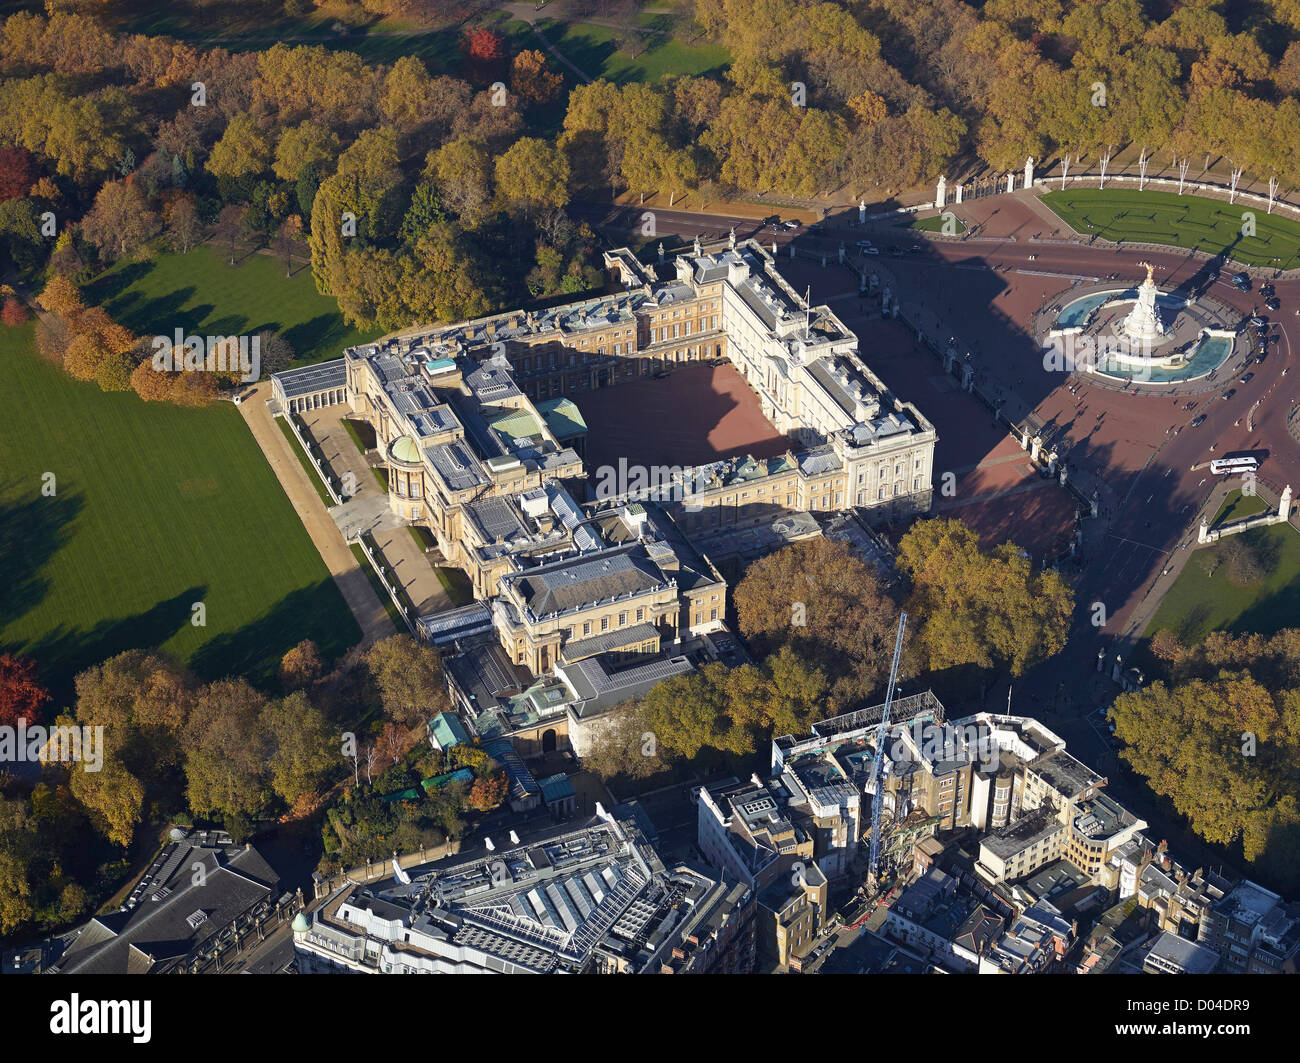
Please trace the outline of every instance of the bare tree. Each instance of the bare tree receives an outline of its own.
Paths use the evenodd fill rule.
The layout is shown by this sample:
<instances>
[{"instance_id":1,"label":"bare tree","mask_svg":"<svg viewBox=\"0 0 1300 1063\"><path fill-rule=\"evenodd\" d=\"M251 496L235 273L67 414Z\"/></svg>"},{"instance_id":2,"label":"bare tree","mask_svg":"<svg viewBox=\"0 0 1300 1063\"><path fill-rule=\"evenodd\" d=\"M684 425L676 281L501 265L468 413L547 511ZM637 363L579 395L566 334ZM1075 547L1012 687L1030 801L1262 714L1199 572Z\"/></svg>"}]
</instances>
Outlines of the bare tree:
<instances>
[{"instance_id":1,"label":"bare tree","mask_svg":"<svg viewBox=\"0 0 1300 1063\"><path fill-rule=\"evenodd\" d=\"M1064 191L1067 177L1071 160L1071 156L1068 154L1062 158L1062 166L1061 183L1062 191Z\"/></svg>"},{"instance_id":2,"label":"bare tree","mask_svg":"<svg viewBox=\"0 0 1300 1063\"><path fill-rule=\"evenodd\" d=\"M1178 195L1183 194L1186 177L1190 164L1189 157L1185 157L1178 162L1179 180Z\"/></svg>"},{"instance_id":3,"label":"bare tree","mask_svg":"<svg viewBox=\"0 0 1300 1063\"><path fill-rule=\"evenodd\" d=\"M1106 171L1111 158L1111 148L1108 146L1104 155L1100 156L1099 160L1100 166L1100 177L1099 190L1103 190L1106 175Z\"/></svg>"},{"instance_id":4,"label":"bare tree","mask_svg":"<svg viewBox=\"0 0 1300 1063\"><path fill-rule=\"evenodd\" d=\"M234 266L236 245L239 237L243 232L248 211L246 206L230 204L220 210L215 226L215 231L220 239L227 242L229 265Z\"/></svg>"},{"instance_id":5,"label":"bare tree","mask_svg":"<svg viewBox=\"0 0 1300 1063\"><path fill-rule=\"evenodd\" d=\"M1139 164L1139 191L1143 191L1146 177L1149 159L1144 146L1143 146L1140 153Z\"/></svg>"},{"instance_id":6,"label":"bare tree","mask_svg":"<svg viewBox=\"0 0 1300 1063\"><path fill-rule=\"evenodd\" d=\"M1274 204L1279 184L1277 176L1275 175L1269 177L1268 188L1268 209L1267 213L1271 214Z\"/></svg>"},{"instance_id":7,"label":"bare tree","mask_svg":"<svg viewBox=\"0 0 1300 1063\"><path fill-rule=\"evenodd\" d=\"M1230 204L1234 203L1239 181L1244 171L1234 163L1230 163L1231 167L1230 174Z\"/></svg>"}]
</instances>

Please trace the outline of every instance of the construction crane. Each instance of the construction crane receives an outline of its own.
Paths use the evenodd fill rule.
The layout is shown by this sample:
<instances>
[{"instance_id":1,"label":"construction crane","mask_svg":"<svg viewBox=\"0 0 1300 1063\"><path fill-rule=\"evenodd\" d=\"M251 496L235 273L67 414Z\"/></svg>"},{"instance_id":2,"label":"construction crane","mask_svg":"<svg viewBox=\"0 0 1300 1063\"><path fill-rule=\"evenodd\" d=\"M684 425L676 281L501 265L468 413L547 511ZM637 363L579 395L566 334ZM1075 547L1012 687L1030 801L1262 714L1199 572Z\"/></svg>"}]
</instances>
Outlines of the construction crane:
<instances>
[{"instance_id":1,"label":"construction crane","mask_svg":"<svg viewBox=\"0 0 1300 1063\"><path fill-rule=\"evenodd\" d=\"M877 879L881 830L881 819L883 803L882 782L885 743L895 689L907 617L906 612L902 612L899 620L890 676L876 743L870 779L873 792L871 833L870 838L868 889L874 893L877 886Z\"/></svg>"}]
</instances>

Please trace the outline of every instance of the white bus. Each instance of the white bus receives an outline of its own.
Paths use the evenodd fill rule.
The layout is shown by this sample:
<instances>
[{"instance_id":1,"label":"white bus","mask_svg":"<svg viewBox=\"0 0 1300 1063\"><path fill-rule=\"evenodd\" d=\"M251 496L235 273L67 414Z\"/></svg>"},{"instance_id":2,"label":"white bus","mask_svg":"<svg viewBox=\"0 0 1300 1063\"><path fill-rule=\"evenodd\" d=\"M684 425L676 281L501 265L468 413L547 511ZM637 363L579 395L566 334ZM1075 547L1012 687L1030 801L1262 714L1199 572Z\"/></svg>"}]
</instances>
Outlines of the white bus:
<instances>
[{"instance_id":1,"label":"white bus","mask_svg":"<svg viewBox=\"0 0 1300 1063\"><path fill-rule=\"evenodd\" d=\"M1216 475L1232 475L1255 471L1258 467L1258 460L1250 455L1242 457L1224 458L1212 460L1210 464L1210 471Z\"/></svg>"}]
</instances>

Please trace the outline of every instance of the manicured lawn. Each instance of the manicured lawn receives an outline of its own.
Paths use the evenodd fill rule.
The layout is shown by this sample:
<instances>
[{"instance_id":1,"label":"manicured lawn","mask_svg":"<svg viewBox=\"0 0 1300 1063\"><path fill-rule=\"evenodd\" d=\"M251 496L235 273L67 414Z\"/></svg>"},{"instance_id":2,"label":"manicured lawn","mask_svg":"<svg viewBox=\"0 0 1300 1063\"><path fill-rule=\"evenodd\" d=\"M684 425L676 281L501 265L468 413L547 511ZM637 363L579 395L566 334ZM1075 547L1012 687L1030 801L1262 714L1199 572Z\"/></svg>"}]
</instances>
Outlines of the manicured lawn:
<instances>
[{"instance_id":1,"label":"manicured lawn","mask_svg":"<svg viewBox=\"0 0 1300 1063\"><path fill-rule=\"evenodd\" d=\"M1096 235L1105 239L1164 244L1199 250L1211 254L1224 254L1241 264L1291 269L1300 266L1300 223L1278 214L1270 215L1250 201L1230 205L1225 201L1161 191L1079 189L1046 193L1041 200L1080 235ZM1242 236L1244 213L1254 213L1255 236Z\"/></svg>"},{"instance_id":2,"label":"manicured lawn","mask_svg":"<svg viewBox=\"0 0 1300 1063\"><path fill-rule=\"evenodd\" d=\"M664 31L672 23L666 15L647 15L639 19L645 42L633 40L632 33L593 23L563 23L550 19L538 20L537 29L562 55L592 78L604 78L618 84L649 81L680 75L696 76L723 69L730 65L731 55L725 47L709 43L690 44ZM499 28L517 38L523 47L537 47L523 23L513 22ZM569 76L569 72L557 65L556 70Z\"/></svg>"},{"instance_id":3,"label":"manicured lawn","mask_svg":"<svg viewBox=\"0 0 1300 1063\"><path fill-rule=\"evenodd\" d=\"M344 348L380 336L380 331L363 332L345 325L335 299L318 293L309 268L296 266L293 278L286 278L283 261L272 255L251 254L235 267L228 266L224 251L206 244L186 254L162 254L149 261L120 264L94 280L85 290L86 301L102 305L113 318L141 336L172 335L178 326L187 334L244 335L267 329L280 332L295 351L295 365L339 357Z\"/></svg>"},{"instance_id":4,"label":"manicured lawn","mask_svg":"<svg viewBox=\"0 0 1300 1063\"><path fill-rule=\"evenodd\" d=\"M468 576L459 569L447 567L435 567L435 572L441 584L455 606L462 606L471 603L474 599L473 586Z\"/></svg>"},{"instance_id":5,"label":"manicured lawn","mask_svg":"<svg viewBox=\"0 0 1300 1063\"><path fill-rule=\"evenodd\" d=\"M1226 630L1233 633L1256 632L1267 635L1300 622L1300 534L1288 526L1276 525L1243 534L1257 537L1277 554L1277 568L1254 586L1238 587L1228 579L1226 567L1221 565L1209 576L1200 554L1219 552L1227 540L1194 551L1144 633L1149 638L1164 628L1173 631L1187 645L1197 643L1211 630ZM1215 525L1227 520L1238 520L1269 508L1257 496L1244 497L1235 492L1216 516Z\"/></svg>"},{"instance_id":6,"label":"manicured lawn","mask_svg":"<svg viewBox=\"0 0 1300 1063\"><path fill-rule=\"evenodd\" d=\"M0 649L32 655L57 695L56 709L66 706L75 673L118 652L135 647L160 647L208 679L234 673L269 681L283 653L303 638L314 639L327 657L339 656L359 640L362 634L296 514L236 409L226 402L197 410L143 402L131 392L104 394L94 385L76 382L37 355L31 326L0 330L0 390L8 409L0 424L0 551L6 570L0 585ZM200 601L206 609L206 626L192 626L192 605ZM55 475L54 497L42 496L42 476Z\"/></svg>"}]
</instances>

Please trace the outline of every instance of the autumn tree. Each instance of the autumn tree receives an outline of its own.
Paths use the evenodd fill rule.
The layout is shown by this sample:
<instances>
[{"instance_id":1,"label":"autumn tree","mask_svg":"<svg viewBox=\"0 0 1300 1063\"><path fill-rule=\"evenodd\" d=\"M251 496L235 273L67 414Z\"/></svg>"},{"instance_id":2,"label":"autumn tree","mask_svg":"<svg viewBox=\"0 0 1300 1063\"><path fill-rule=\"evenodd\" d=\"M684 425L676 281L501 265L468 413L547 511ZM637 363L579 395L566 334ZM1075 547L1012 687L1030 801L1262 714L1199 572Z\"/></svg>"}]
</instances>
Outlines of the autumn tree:
<instances>
[{"instance_id":1,"label":"autumn tree","mask_svg":"<svg viewBox=\"0 0 1300 1063\"><path fill-rule=\"evenodd\" d=\"M498 807L504 802L507 792L507 779L505 771L497 771L487 776L475 780L471 787L467 800L470 807L477 811L486 812Z\"/></svg>"},{"instance_id":2,"label":"autumn tree","mask_svg":"<svg viewBox=\"0 0 1300 1063\"><path fill-rule=\"evenodd\" d=\"M882 589L875 570L842 542L819 537L781 549L753 563L735 589L733 597L740 631L759 656L766 656L786 645L832 678L831 703L838 707L869 696L880 686L889 668L899 608Z\"/></svg>"},{"instance_id":3,"label":"autumn tree","mask_svg":"<svg viewBox=\"0 0 1300 1063\"><path fill-rule=\"evenodd\" d=\"M531 105L539 106L549 103L559 95L563 86L563 78L548 69L545 55L537 50L525 50L518 53L512 62L510 83L513 90Z\"/></svg>"},{"instance_id":4,"label":"autumn tree","mask_svg":"<svg viewBox=\"0 0 1300 1063\"><path fill-rule=\"evenodd\" d=\"M1035 572L1024 552L1010 542L985 552L972 529L959 520L918 521L899 542L898 567L910 578L910 592L905 606L917 627L911 647L920 667L933 671L967 665L981 669L1008 668L1013 676L1058 653L1064 646L1074 599L1072 590L1058 574L1050 570Z\"/></svg>"},{"instance_id":5,"label":"autumn tree","mask_svg":"<svg viewBox=\"0 0 1300 1063\"><path fill-rule=\"evenodd\" d=\"M529 212L549 207L562 208L568 204L569 163L564 154L552 144L538 138L522 138L495 161L495 176L498 195L509 207Z\"/></svg>"},{"instance_id":6,"label":"autumn tree","mask_svg":"<svg viewBox=\"0 0 1300 1063\"><path fill-rule=\"evenodd\" d=\"M283 698L269 702L261 712L257 727L264 734L270 753L268 764L270 787L290 807L300 796L313 794L328 781L330 774L342 767L339 736L302 690L296 690ZM311 643L300 643L298 649Z\"/></svg>"},{"instance_id":7,"label":"autumn tree","mask_svg":"<svg viewBox=\"0 0 1300 1063\"><path fill-rule=\"evenodd\" d=\"M30 315L25 305L17 296L8 295L3 298L3 302L0 306L0 322L9 327L16 327L26 323L30 319Z\"/></svg>"},{"instance_id":8,"label":"autumn tree","mask_svg":"<svg viewBox=\"0 0 1300 1063\"><path fill-rule=\"evenodd\" d=\"M468 32L463 41L463 48L466 70L472 80L481 83L494 80L500 76L504 70L506 55L505 39L503 35L487 27L479 27Z\"/></svg>"},{"instance_id":9,"label":"autumn tree","mask_svg":"<svg viewBox=\"0 0 1300 1063\"><path fill-rule=\"evenodd\" d=\"M120 654L79 674L75 679L76 700L72 716L59 721L79 726L102 727L102 764L99 772L75 771L70 774L71 790L109 840L124 847L130 844L150 798L171 805L179 793L182 760L181 736L187 722L192 695L185 676L159 656L137 650Z\"/></svg>"},{"instance_id":10,"label":"autumn tree","mask_svg":"<svg viewBox=\"0 0 1300 1063\"><path fill-rule=\"evenodd\" d=\"M262 719L268 700L241 678L219 680L206 687L196 696L184 734L186 790L189 806L196 814L229 817L241 815L251 818L262 806L271 738Z\"/></svg>"},{"instance_id":11,"label":"autumn tree","mask_svg":"<svg viewBox=\"0 0 1300 1063\"><path fill-rule=\"evenodd\" d=\"M304 639L285 653L280 662L279 672L281 684L286 694L308 687L323 675L324 665L316 645L311 639Z\"/></svg>"},{"instance_id":12,"label":"autumn tree","mask_svg":"<svg viewBox=\"0 0 1300 1063\"><path fill-rule=\"evenodd\" d=\"M37 177L35 159L32 153L21 147L0 148L0 202L15 198L27 196Z\"/></svg>"},{"instance_id":13,"label":"autumn tree","mask_svg":"<svg viewBox=\"0 0 1300 1063\"><path fill-rule=\"evenodd\" d=\"M221 138L213 147L207 162L207 168L214 176L235 178L260 174L270 167L272 160L272 148L270 139L250 114L242 112L232 118Z\"/></svg>"},{"instance_id":14,"label":"autumn tree","mask_svg":"<svg viewBox=\"0 0 1300 1063\"><path fill-rule=\"evenodd\" d=\"M101 187L91 210L81 222L81 231L85 239L98 246L103 257L110 261L122 259L139 250L159 230L159 222L143 194L132 180L110 181Z\"/></svg>"},{"instance_id":15,"label":"autumn tree","mask_svg":"<svg viewBox=\"0 0 1300 1063\"><path fill-rule=\"evenodd\" d=\"M0 726L16 726L20 718L26 720L30 726L41 721L42 707L50 701L50 696L39 680L35 660L5 653L0 655Z\"/></svg>"},{"instance_id":16,"label":"autumn tree","mask_svg":"<svg viewBox=\"0 0 1300 1063\"><path fill-rule=\"evenodd\" d=\"M380 693L385 714L390 719L409 729L422 724L449 707L443 681L441 658L435 648L416 641L411 635L401 634L377 641L366 654L364 660Z\"/></svg>"},{"instance_id":17,"label":"autumn tree","mask_svg":"<svg viewBox=\"0 0 1300 1063\"><path fill-rule=\"evenodd\" d=\"M203 236L203 228L192 196L185 195L175 198L165 209L166 233L174 248L182 253L187 253L200 242Z\"/></svg>"}]
</instances>

